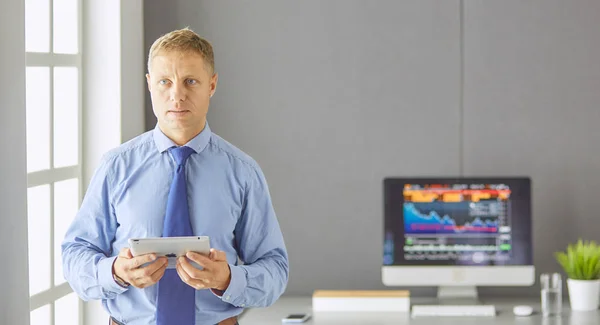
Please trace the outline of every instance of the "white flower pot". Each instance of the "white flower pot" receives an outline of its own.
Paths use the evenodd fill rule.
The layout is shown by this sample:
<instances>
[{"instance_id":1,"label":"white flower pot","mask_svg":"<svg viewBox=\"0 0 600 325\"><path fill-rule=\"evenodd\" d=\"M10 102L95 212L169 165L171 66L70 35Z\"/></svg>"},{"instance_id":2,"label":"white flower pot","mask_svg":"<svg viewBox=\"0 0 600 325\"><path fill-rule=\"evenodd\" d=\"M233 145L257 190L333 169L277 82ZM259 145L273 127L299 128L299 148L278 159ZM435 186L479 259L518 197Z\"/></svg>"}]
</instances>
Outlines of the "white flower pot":
<instances>
[{"instance_id":1,"label":"white flower pot","mask_svg":"<svg viewBox=\"0 0 600 325\"><path fill-rule=\"evenodd\" d=\"M573 311L589 311L598 309L600 297L600 280L581 280L567 279L567 283L571 308Z\"/></svg>"}]
</instances>

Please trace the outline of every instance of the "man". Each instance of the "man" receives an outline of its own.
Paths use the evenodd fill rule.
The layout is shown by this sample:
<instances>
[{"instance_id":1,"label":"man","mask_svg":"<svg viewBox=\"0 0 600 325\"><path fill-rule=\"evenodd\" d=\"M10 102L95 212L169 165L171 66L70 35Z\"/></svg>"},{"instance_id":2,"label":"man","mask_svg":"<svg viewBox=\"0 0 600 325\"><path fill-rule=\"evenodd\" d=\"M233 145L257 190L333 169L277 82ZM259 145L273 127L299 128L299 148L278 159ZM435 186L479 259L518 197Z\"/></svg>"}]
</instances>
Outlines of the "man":
<instances>
[{"instance_id":1,"label":"man","mask_svg":"<svg viewBox=\"0 0 600 325\"><path fill-rule=\"evenodd\" d=\"M78 295L84 300L101 299L104 307L111 316L111 324L141 325L236 324L238 316L245 307L262 307L270 305L278 299L285 289L289 276L288 256L280 228L273 209L266 181L258 164L250 157L212 132L206 120L210 100L216 89L218 77L214 70L214 58L211 44L189 29L172 31L156 40L149 52L147 82L158 123L155 129L139 136L105 154L91 181L81 207L62 244L64 276ZM181 236L209 236L212 249L209 256L192 253L178 259L176 268L167 268L167 259L151 254L133 257L127 243L129 238ZM202 266L196 269L190 261Z\"/></svg>"}]
</instances>

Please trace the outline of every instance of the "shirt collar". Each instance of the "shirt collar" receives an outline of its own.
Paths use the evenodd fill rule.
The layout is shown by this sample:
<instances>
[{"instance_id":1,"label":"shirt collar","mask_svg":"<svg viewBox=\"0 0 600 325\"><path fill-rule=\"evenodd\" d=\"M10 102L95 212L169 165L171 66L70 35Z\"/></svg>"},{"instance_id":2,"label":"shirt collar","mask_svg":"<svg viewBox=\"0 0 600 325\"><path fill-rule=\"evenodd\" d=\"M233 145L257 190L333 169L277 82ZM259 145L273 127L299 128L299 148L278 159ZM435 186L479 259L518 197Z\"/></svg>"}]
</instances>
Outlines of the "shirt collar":
<instances>
[{"instance_id":1,"label":"shirt collar","mask_svg":"<svg viewBox=\"0 0 600 325\"><path fill-rule=\"evenodd\" d=\"M210 139L212 133L209 126L207 121L204 128L200 133L184 145L191 148L197 153L201 152L207 145ZM153 131L153 139L158 151L162 153L168 149L177 145L162 132L157 123Z\"/></svg>"}]
</instances>

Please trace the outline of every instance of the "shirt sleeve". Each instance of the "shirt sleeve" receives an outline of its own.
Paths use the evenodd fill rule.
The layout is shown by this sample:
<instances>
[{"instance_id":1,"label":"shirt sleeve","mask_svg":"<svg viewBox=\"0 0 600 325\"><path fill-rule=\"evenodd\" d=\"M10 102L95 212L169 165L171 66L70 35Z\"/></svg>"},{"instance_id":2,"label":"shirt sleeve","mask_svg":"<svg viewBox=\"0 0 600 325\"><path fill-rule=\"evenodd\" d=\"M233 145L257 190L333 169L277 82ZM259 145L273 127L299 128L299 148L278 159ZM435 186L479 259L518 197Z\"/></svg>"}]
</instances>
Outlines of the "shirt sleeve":
<instances>
[{"instance_id":1,"label":"shirt sleeve","mask_svg":"<svg viewBox=\"0 0 600 325\"><path fill-rule=\"evenodd\" d=\"M286 289L289 275L289 265L288 256L281 230L273 208L269 191L265 178L260 168L255 167L249 178L245 192L244 206L242 210L242 214L234 232L239 257L245 263L241 265L230 265L231 279L229 286L221 295L221 299L237 307L266 307L272 305Z\"/></svg>"},{"instance_id":2,"label":"shirt sleeve","mask_svg":"<svg viewBox=\"0 0 600 325\"><path fill-rule=\"evenodd\" d=\"M110 195L113 184L110 178L110 160L105 154L91 180L84 198L81 207L67 231L61 246L63 266L63 275L75 292L85 301L97 299L110 299L127 290L116 282L112 275L112 267L116 258L113 254L111 247L115 237L117 223Z\"/></svg>"}]
</instances>

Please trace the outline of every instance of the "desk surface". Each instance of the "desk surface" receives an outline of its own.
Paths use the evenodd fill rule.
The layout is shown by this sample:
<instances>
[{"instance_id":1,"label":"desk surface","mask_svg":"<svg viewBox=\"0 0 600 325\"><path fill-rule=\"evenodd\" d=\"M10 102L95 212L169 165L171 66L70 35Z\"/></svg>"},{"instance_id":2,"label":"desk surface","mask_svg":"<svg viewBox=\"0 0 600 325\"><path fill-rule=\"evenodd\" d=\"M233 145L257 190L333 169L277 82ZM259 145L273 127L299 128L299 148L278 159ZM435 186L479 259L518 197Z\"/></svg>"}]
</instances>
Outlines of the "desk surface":
<instances>
[{"instance_id":1,"label":"desk surface","mask_svg":"<svg viewBox=\"0 0 600 325\"><path fill-rule=\"evenodd\" d=\"M246 310L240 319L240 325L282 325L281 319L289 314L300 313L312 313L311 319L303 324L310 325L318 324L339 325L457 325L484 325L489 324L504 325L508 324L529 325L600 325L600 310L589 312L572 312L569 308L568 299L563 302L564 311L562 317L543 318L540 313L540 303L531 299L482 299L482 303L496 305L497 317L470 317L420 318L412 319L409 313L390 313L354 312L350 313L330 312L323 312L313 313L311 306L312 302L311 297L282 297L272 307L250 309ZM512 312L513 307L520 304L531 305L534 309L534 314L528 317L516 317ZM418 299L412 299L418 303Z\"/></svg>"}]
</instances>

